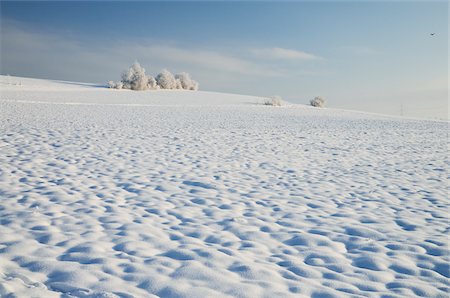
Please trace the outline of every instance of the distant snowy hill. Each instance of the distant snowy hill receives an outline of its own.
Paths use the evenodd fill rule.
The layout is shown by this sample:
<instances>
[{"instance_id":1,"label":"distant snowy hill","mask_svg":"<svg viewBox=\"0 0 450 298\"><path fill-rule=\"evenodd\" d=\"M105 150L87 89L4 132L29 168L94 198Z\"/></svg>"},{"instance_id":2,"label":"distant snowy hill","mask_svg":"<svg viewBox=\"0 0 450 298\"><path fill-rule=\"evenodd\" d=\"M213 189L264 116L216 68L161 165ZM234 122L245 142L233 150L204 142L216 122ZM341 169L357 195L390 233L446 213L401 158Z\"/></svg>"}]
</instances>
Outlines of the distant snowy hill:
<instances>
[{"instance_id":1,"label":"distant snowy hill","mask_svg":"<svg viewBox=\"0 0 450 298\"><path fill-rule=\"evenodd\" d=\"M291 104L281 107L264 106L260 97L197 91L142 91L114 90L90 84L0 76L0 297L447 297L450 293L448 239L448 122L405 119L336 109L321 109Z\"/></svg>"},{"instance_id":2,"label":"distant snowy hill","mask_svg":"<svg viewBox=\"0 0 450 298\"><path fill-rule=\"evenodd\" d=\"M12 99L16 101L31 101L59 103L69 103L74 104L81 103L85 104L134 105L162 105L166 106L199 105L215 106L220 105L245 105L262 103L262 98L258 97L201 91L177 90L154 90L140 91L108 89L106 86L84 83L45 80L16 77L0 76L0 81L3 99Z\"/></svg>"}]
</instances>

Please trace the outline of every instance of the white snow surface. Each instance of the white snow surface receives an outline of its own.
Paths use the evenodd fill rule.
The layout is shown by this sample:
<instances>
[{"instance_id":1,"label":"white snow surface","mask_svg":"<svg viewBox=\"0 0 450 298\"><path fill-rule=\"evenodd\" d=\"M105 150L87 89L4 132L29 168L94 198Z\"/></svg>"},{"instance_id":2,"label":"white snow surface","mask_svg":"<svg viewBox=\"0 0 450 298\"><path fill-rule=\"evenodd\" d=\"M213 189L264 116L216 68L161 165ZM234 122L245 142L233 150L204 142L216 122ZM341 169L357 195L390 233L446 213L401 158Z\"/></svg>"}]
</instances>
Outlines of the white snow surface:
<instances>
[{"instance_id":1,"label":"white snow surface","mask_svg":"<svg viewBox=\"0 0 450 298\"><path fill-rule=\"evenodd\" d=\"M449 275L448 122L405 119L350 111L315 108L293 104L281 107L264 106L258 97L197 91L142 91L114 90L95 85L0 76L0 297L423 297L448 297L450 293Z\"/></svg>"}]
</instances>

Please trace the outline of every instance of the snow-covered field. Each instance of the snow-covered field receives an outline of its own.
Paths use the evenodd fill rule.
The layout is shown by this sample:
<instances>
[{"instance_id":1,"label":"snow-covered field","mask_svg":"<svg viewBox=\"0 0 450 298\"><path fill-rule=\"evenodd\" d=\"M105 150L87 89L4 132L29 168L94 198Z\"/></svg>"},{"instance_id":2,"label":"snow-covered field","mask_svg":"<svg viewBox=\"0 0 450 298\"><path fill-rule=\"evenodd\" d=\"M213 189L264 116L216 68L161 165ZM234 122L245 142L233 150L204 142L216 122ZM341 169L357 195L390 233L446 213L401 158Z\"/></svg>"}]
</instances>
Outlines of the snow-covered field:
<instances>
[{"instance_id":1,"label":"snow-covered field","mask_svg":"<svg viewBox=\"0 0 450 298\"><path fill-rule=\"evenodd\" d=\"M340 110L311 108L301 105L274 107L260 105L261 98L208 92L111 90L92 85L1 76L0 84L0 297L375 297L448 297L450 293L449 275L448 122L412 120Z\"/></svg>"}]
</instances>

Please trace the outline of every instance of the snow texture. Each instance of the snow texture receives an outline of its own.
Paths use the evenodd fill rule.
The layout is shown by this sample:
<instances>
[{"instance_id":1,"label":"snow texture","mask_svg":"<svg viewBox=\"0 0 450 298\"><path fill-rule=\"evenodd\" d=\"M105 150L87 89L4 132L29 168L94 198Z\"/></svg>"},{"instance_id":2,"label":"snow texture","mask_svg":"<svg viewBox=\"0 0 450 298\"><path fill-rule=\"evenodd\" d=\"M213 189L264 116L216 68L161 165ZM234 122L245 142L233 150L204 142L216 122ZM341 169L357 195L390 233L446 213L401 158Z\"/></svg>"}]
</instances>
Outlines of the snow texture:
<instances>
[{"instance_id":1,"label":"snow texture","mask_svg":"<svg viewBox=\"0 0 450 298\"><path fill-rule=\"evenodd\" d=\"M449 297L448 196L447 122L406 119L332 109L317 109L301 105L263 106L256 97L180 90L159 90L135 92L79 83L0 77L0 297L416 297Z\"/></svg>"}]
</instances>

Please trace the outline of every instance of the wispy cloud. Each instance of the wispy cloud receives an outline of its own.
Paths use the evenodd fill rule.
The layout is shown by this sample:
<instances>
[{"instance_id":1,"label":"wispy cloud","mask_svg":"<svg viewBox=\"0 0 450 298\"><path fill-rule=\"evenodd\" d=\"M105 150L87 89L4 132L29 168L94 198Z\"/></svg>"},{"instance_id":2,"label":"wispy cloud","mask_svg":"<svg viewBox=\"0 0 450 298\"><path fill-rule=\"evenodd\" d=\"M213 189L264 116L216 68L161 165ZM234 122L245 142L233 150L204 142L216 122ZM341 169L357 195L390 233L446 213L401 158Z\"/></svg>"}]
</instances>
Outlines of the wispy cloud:
<instances>
[{"instance_id":1,"label":"wispy cloud","mask_svg":"<svg viewBox=\"0 0 450 298\"><path fill-rule=\"evenodd\" d=\"M270 59L289 60L318 60L323 58L312 54L301 51L276 47L274 48L269 48L251 49L251 53L257 57L262 58Z\"/></svg>"},{"instance_id":2,"label":"wispy cloud","mask_svg":"<svg viewBox=\"0 0 450 298\"><path fill-rule=\"evenodd\" d=\"M277 76L281 74L281 72L273 67L268 66L238 57L223 53L219 51L198 49L167 45L125 45L124 47L130 52L135 52L137 56L150 60L165 61L171 64L185 65L198 68L205 68L213 71L234 73L246 75L269 76Z\"/></svg>"},{"instance_id":3,"label":"wispy cloud","mask_svg":"<svg viewBox=\"0 0 450 298\"><path fill-rule=\"evenodd\" d=\"M189 71L194 75L202 73L204 77L221 74L266 77L280 76L284 72L276 66L266 64L262 61L248 59L218 50L204 49L171 44L163 41L131 41L109 42L103 43L92 41L74 40L62 34L34 31L21 27L20 24L2 22L1 47L2 73L14 68L22 73L28 73L33 76L39 72L56 75L63 79L76 79L82 77L88 80L106 77L107 73L118 73L117 69L121 69L127 66L136 59L146 66L150 66L149 72L153 74L163 68L167 68L172 71Z\"/></svg>"}]
</instances>

